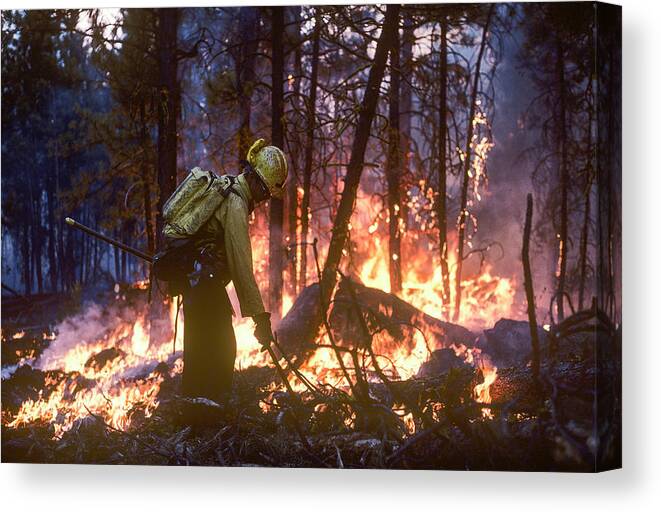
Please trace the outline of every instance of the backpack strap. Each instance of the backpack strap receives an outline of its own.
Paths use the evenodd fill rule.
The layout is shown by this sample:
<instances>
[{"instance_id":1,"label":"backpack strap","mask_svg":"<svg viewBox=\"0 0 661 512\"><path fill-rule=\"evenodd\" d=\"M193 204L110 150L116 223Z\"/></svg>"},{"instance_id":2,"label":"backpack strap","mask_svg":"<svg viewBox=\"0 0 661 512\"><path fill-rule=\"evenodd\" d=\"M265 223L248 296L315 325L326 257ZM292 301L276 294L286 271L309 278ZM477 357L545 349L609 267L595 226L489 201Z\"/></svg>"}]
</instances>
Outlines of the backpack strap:
<instances>
[{"instance_id":1,"label":"backpack strap","mask_svg":"<svg viewBox=\"0 0 661 512\"><path fill-rule=\"evenodd\" d=\"M239 193L234 187L235 183L236 185L237 176L229 175L224 176L229 180L229 185L225 187L221 190L221 194L224 198L228 197L230 193L233 193L238 196L241 197Z\"/></svg>"}]
</instances>

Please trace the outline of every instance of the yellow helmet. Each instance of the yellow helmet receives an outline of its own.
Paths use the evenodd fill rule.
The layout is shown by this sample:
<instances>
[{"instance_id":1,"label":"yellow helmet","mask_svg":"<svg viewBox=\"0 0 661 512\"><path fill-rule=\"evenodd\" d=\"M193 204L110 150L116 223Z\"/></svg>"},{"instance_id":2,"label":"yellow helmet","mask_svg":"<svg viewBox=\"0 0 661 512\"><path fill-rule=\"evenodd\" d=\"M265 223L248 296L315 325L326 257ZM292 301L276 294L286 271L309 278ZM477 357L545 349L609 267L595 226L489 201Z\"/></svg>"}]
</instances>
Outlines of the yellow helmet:
<instances>
[{"instance_id":1,"label":"yellow helmet","mask_svg":"<svg viewBox=\"0 0 661 512\"><path fill-rule=\"evenodd\" d=\"M272 197L282 199L284 195L284 187L288 172L286 159L282 150L275 146L267 146L264 139L259 139L249 148L247 156L247 160L262 180L268 189Z\"/></svg>"}]
</instances>

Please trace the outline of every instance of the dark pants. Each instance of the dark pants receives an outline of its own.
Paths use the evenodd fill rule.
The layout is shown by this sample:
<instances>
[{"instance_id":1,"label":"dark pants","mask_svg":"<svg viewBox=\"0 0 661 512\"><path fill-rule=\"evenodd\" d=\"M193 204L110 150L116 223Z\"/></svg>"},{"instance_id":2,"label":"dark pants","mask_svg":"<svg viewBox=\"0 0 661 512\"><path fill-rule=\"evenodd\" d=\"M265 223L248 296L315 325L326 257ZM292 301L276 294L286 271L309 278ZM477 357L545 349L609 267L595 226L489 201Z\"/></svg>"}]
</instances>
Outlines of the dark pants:
<instances>
[{"instance_id":1,"label":"dark pants","mask_svg":"<svg viewBox=\"0 0 661 512\"><path fill-rule=\"evenodd\" d=\"M207 279L199 282L195 287L189 288L184 292L184 349L183 394L189 397L203 397L219 402L226 400L231 393L234 364L236 353L236 341L232 323L232 308L225 289L219 281Z\"/></svg>"}]
</instances>

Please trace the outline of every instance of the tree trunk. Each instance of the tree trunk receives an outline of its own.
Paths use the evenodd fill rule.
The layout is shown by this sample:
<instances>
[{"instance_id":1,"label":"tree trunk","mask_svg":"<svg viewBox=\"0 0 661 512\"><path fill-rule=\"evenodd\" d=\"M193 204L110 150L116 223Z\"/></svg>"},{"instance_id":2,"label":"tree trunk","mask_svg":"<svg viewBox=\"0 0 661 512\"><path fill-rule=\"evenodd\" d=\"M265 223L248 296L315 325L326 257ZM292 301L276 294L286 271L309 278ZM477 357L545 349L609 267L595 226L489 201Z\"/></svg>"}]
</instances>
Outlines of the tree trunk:
<instances>
[{"instance_id":1,"label":"tree trunk","mask_svg":"<svg viewBox=\"0 0 661 512\"><path fill-rule=\"evenodd\" d=\"M84 277L84 271L86 264L86 250L89 238L80 233L75 232L74 239L75 247L79 248L79 252L80 256L78 260L80 263L80 270L78 276L78 281L82 284ZM83 206L81 213L82 222L87 225L86 206ZM75 265L74 263L73 268L75 274Z\"/></svg>"},{"instance_id":2,"label":"tree trunk","mask_svg":"<svg viewBox=\"0 0 661 512\"><path fill-rule=\"evenodd\" d=\"M379 96L379 92L385 69L387 57L397 33L398 27L400 6L396 4L388 4L386 10L382 31L377 43L373 64L370 71L357 122L350 159L347 168L343 190L333 225L331 239L322 277L321 290L322 301L321 308L324 314L334 290L337 280L337 272L346 243L348 235L348 224L352 215L358 188L363 169L365 152L370 135L373 120Z\"/></svg>"},{"instance_id":3,"label":"tree trunk","mask_svg":"<svg viewBox=\"0 0 661 512\"><path fill-rule=\"evenodd\" d=\"M157 144L158 166L158 183L159 187L157 219L156 227L158 240L161 241L163 224L162 213L163 205L176 188L177 172L177 120L179 108L179 94L177 76L177 49L178 9L162 8L157 10L158 14L157 44L159 91L158 114L158 140Z\"/></svg>"},{"instance_id":4,"label":"tree trunk","mask_svg":"<svg viewBox=\"0 0 661 512\"><path fill-rule=\"evenodd\" d=\"M161 246L163 223L162 213L164 204L176 188L177 176L177 123L179 112L178 68L177 49L178 17L179 11L175 8L157 8L158 25L156 37L159 89L158 114L157 158L158 194L156 220L156 237L157 245ZM172 336L172 327L168 313L168 301L157 287L153 287L150 309L150 347L160 341L164 341Z\"/></svg>"},{"instance_id":5,"label":"tree trunk","mask_svg":"<svg viewBox=\"0 0 661 512\"><path fill-rule=\"evenodd\" d=\"M487 16L482 34L482 39L480 45L473 82L468 121L466 145L463 166L460 211L458 221L458 239L455 284L455 301L453 315L453 321L457 322L460 314L462 289L461 285L466 224L468 217L467 201L468 197L468 188L470 177L470 172L472 153L472 146L474 131L473 119L476 113L477 99L483 54L486 47L487 38L494 7L492 3Z\"/></svg>"},{"instance_id":6,"label":"tree trunk","mask_svg":"<svg viewBox=\"0 0 661 512\"><path fill-rule=\"evenodd\" d=\"M526 293L528 317L531 337L531 341L532 357L531 366L533 378L538 382L540 366L539 340L537 324L534 291L531 268L529 258L529 244L532 225L533 203L532 194L528 194L522 249L522 259L524 274L524 284Z\"/></svg>"},{"instance_id":7,"label":"tree trunk","mask_svg":"<svg viewBox=\"0 0 661 512\"><path fill-rule=\"evenodd\" d=\"M413 148L411 139L412 127L412 89L408 79L400 82L400 126L401 156L400 163L402 170L402 178L411 173L413 165ZM415 64L413 61L413 46L415 39L413 20L408 15L404 20L404 26L402 38L400 66L402 76L407 77L412 76ZM404 224L405 230L408 226L408 209L407 200L401 202L400 207L400 216ZM400 187L402 182L400 178Z\"/></svg>"},{"instance_id":8,"label":"tree trunk","mask_svg":"<svg viewBox=\"0 0 661 512\"><path fill-rule=\"evenodd\" d=\"M593 109L594 103L590 101L588 110L587 135L589 156L585 170L586 174L586 180L584 192L584 199L583 218L581 232L579 262L579 288L578 309L583 311L585 304L585 293L587 281L587 270L590 220L591 210L591 203L593 179L593 165L591 157L594 150L592 138L593 124ZM587 94L591 100L592 85L588 86Z\"/></svg>"},{"instance_id":9,"label":"tree trunk","mask_svg":"<svg viewBox=\"0 0 661 512\"><path fill-rule=\"evenodd\" d=\"M289 176L287 183L287 220L288 234L286 239L288 248L287 252L289 267L289 274L287 282L287 290L291 297L295 297L298 293L298 266L300 259L300 249L298 235L298 185L299 181L298 172L300 161L301 146L298 131L294 130L292 139L288 145L291 149ZM289 7L287 23L291 27L286 31L287 39L287 47L286 52L291 54L289 67L293 72L294 78L291 104L293 108L287 114L292 117L292 122L296 127L296 117L301 111L301 83L302 72L301 31L303 27L303 22L301 18L301 6Z\"/></svg>"},{"instance_id":10,"label":"tree trunk","mask_svg":"<svg viewBox=\"0 0 661 512\"><path fill-rule=\"evenodd\" d=\"M440 47L440 59L439 86L440 90L439 107L438 174L438 195L436 201L436 213L439 232L439 251L442 282L442 294L443 310L448 314L450 302L450 276L447 256L448 252L447 225L447 100L447 19L442 19L441 24Z\"/></svg>"},{"instance_id":11,"label":"tree trunk","mask_svg":"<svg viewBox=\"0 0 661 512\"><path fill-rule=\"evenodd\" d=\"M389 219L389 263L390 293L397 294L402 290L401 254L400 197L400 182L401 163L400 152L401 148L399 114L400 84L401 73L399 53L400 49L399 34L396 30L390 53L391 78L389 96L389 107L388 156L386 164L387 189L387 196Z\"/></svg>"},{"instance_id":12,"label":"tree trunk","mask_svg":"<svg viewBox=\"0 0 661 512\"><path fill-rule=\"evenodd\" d=\"M32 250L31 256L33 261L33 266L36 279L37 293L43 293L42 255L43 229L41 223L41 190L39 185L35 185L34 180L34 176L31 175L30 182L31 220L32 222L31 236L32 234L32 242L31 246Z\"/></svg>"},{"instance_id":13,"label":"tree trunk","mask_svg":"<svg viewBox=\"0 0 661 512\"><path fill-rule=\"evenodd\" d=\"M66 240L66 245L64 251L64 261L66 262L68 290L70 290L74 287L76 279L75 256L75 246L79 245L76 238L77 234L69 230Z\"/></svg>"},{"instance_id":14,"label":"tree trunk","mask_svg":"<svg viewBox=\"0 0 661 512\"><path fill-rule=\"evenodd\" d=\"M592 186L590 181L586 187L584 207L584 214L581 233L579 264L579 280L579 290L578 309L583 311L585 303L585 293L587 278L587 255L589 239L590 206L591 198L591 190Z\"/></svg>"},{"instance_id":15,"label":"tree trunk","mask_svg":"<svg viewBox=\"0 0 661 512\"><path fill-rule=\"evenodd\" d=\"M321 21L318 15L315 22L315 27L313 39L310 86L309 97L306 110L307 114L307 125L303 177L303 188L301 202L301 252L299 285L302 291L306 285L307 267L308 239L309 223L311 215L310 208L310 199L312 172L314 141L314 135L316 123L316 105L318 74Z\"/></svg>"},{"instance_id":16,"label":"tree trunk","mask_svg":"<svg viewBox=\"0 0 661 512\"><path fill-rule=\"evenodd\" d=\"M123 283L128 282L128 255L125 251L121 251L121 273L122 277L121 279ZM121 231L121 241L125 244L129 246L130 242L128 238L126 225L126 221L123 221Z\"/></svg>"},{"instance_id":17,"label":"tree trunk","mask_svg":"<svg viewBox=\"0 0 661 512\"><path fill-rule=\"evenodd\" d=\"M93 251L92 262L91 269L92 267L91 278L94 283L98 274L99 262L101 253L99 240L95 239L93 242ZM95 229L99 230L98 229L98 225L95 225Z\"/></svg>"},{"instance_id":18,"label":"tree trunk","mask_svg":"<svg viewBox=\"0 0 661 512\"><path fill-rule=\"evenodd\" d=\"M61 217L57 222L57 256L59 271L60 287L64 290L68 290L70 287L70 280L68 274L70 263L66 261L65 256L64 233L64 225ZM60 179L59 158L56 159L55 172L55 197L59 197L60 189Z\"/></svg>"},{"instance_id":19,"label":"tree trunk","mask_svg":"<svg viewBox=\"0 0 661 512\"><path fill-rule=\"evenodd\" d=\"M281 317L282 312L283 266L283 234L284 204L282 199L271 198L269 213L269 306L273 321L277 324ZM284 21L284 7L272 7L272 93L271 97L272 115L272 144L282 149L284 140L283 134L284 130L283 123L284 112L283 97L284 60L283 43Z\"/></svg>"},{"instance_id":20,"label":"tree trunk","mask_svg":"<svg viewBox=\"0 0 661 512\"><path fill-rule=\"evenodd\" d=\"M143 196L143 204L145 228L147 239L147 251L150 255L155 253L155 239L152 218L151 191L151 184L152 178L150 170L150 164L149 157L150 153L149 146L150 141L148 131L145 115L145 100L142 100L140 106L140 130L141 146L143 155L140 163L142 180Z\"/></svg>"},{"instance_id":21,"label":"tree trunk","mask_svg":"<svg viewBox=\"0 0 661 512\"><path fill-rule=\"evenodd\" d=\"M24 291L27 296L30 296L32 291L31 269L30 246L29 223L25 222L22 227L22 255L23 271Z\"/></svg>"},{"instance_id":22,"label":"tree trunk","mask_svg":"<svg viewBox=\"0 0 661 512\"><path fill-rule=\"evenodd\" d=\"M559 90L559 120L558 141L560 145L560 161L559 178L561 190L560 220L557 279L556 299L557 309L557 323L564 321L564 308L568 242L568 200L569 178L567 158L566 108L565 73L565 67L564 50L562 41L559 37L556 42L556 65Z\"/></svg>"},{"instance_id":23,"label":"tree trunk","mask_svg":"<svg viewBox=\"0 0 661 512\"><path fill-rule=\"evenodd\" d=\"M621 263L618 259L621 254L621 240L617 233L617 226L620 202L617 196L619 188L617 182L621 183L621 157L616 151L621 145L621 130L618 130L618 112L621 112L621 81L617 78L621 76L621 56L615 53L622 43L617 41L619 30L613 28L610 32L614 35L609 39L607 56L608 83L606 87L607 93L607 135L606 139L607 145L606 155L607 161L607 168L604 175L606 187L601 191L604 195L606 210L607 232L603 242L606 247L607 264L604 270L602 291L604 298L602 309L614 320L617 316L616 273L621 276Z\"/></svg>"},{"instance_id":24,"label":"tree trunk","mask_svg":"<svg viewBox=\"0 0 661 512\"><path fill-rule=\"evenodd\" d=\"M115 279L117 283L121 282L120 267L120 251L117 247L113 247L114 253L114 257ZM116 229L115 231L115 237L117 237L117 235L118 231Z\"/></svg>"},{"instance_id":25,"label":"tree trunk","mask_svg":"<svg viewBox=\"0 0 661 512\"><path fill-rule=\"evenodd\" d=\"M56 224L54 212L55 208L55 177L57 173L48 173L46 177L47 193L47 210L48 232L48 248L49 274L51 291L55 293L58 289L58 273L57 252L56 229ZM54 159L54 168L58 167L57 147Z\"/></svg>"},{"instance_id":26,"label":"tree trunk","mask_svg":"<svg viewBox=\"0 0 661 512\"><path fill-rule=\"evenodd\" d=\"M40 220L35 221L35 226L33 230L34 243L33 245L34 265L36 276L37 292L41 294L43 291L43 276L42 259L43 237L43 229Z\"/></svg>"},{"instance_id":27,"label":"tree trunk","mask_svg":"<svg viewBox=\"0 0 661 512\"><path fill-rule=\"evenodd\" d=\"M239 12L239 35L241 39L235 61L235 72L237 79L239 120L238 143L237 147L238 155L237 161L245 159L249 148L252 143L251 118L251 103L252 93L255 86L255 61L258 48L259 36L259 9L254 7L240 7Z\"/></svg>"}]
</instances>

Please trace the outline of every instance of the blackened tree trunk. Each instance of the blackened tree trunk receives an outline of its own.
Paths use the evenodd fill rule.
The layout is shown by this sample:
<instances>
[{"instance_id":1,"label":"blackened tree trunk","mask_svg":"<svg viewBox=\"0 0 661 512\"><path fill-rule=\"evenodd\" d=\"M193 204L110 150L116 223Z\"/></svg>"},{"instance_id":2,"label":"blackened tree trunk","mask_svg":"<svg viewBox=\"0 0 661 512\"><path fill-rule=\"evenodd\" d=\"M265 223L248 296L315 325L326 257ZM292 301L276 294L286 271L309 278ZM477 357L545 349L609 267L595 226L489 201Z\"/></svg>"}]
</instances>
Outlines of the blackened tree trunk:
<instances>
[{"instance_id":1,"label":"blackened tree trunk","mask_svg":"<svg viewBox=\"0 0 661 512\"><path fill-rule=\"evenodd\" d=\"M401 164L402 172L400 182L400 188L403 180L412 170L413 161L412 157L413 153L412 134L412 111L413 107L412 94L412 88L410 82L410 77L414 74L415 64L413 57L413 45L415 40L414 25L410 16L405 16L402 36L400 65L401 75L405 79L400 81L400 114ZM400 205L400 215L406 229L408 227L408 207L406 199Z\"/></svg>"},{"instance_id":2,"label":"blackened tree trunk","mask_svg":"<svg viewBox=\"0 0 661 512\"><path fill-rule=\"evenodd\" d=\"M453 315L453 321L457 322L460 314L462 289L461 285L466 224L468 219L467 198L468 200L468 189L472 156L472 149L474 130L474 125L473 121L476 113L477 100L483 56L486 46L489 28L494 8L493 3L488 12L484 27L476 64L476 68L473 80L468 121L466 145L463 165L460 210L458 220L458 236L457 257L455 281L455 301Z\"/></svg>"},{"instance_id":3,"label":"blackened tree trunk","mask_svg":"<svg viewBox=\"0 0 661 512\"><path fill-rule=\"evenodd\" d=\"M161 241L163 224L162 213L163 205L176 188L177 170L177 120L179 109L179 93L177 77L177 70L178 66L177 53L178 9L174 8L161 8L157 10L158 24L156 41L157 47L159 87L157 156L158 162L158 182L159 186L157 220L156 226L158 240Z\"/></svg>"},{"instance_id":4,"label":"blackened tree trunk","mask_svg":"<svg viewBox=\"0 0 661 512\"><path fill-rule=\"evenodd\" d=\"M442 296L443 308L447 314L450 302L450 278L448 262L447 215L447 112L447 83L448 79L447 54L447 19L441 20L440 49L439 84L440 91L439 104L438 176L438 195L436 199L436 213L439 232L439 251L442 282Z\"/></svg>"},{"instance_id":5,"label":"blackened tree trunk","mask_svg":"<svg viewBox=\"0 0 661 512\"><path fill-rule=\"evenodd\" d=\"M298 244L298 225L299 221L298 214L298 167L300 160L300 145L297 140L287 146L291 148L289 175L286 188L287 206L287 232L286 241L287 249L286 254L289 268L288 292L292 297L296 296L298 292L298 265L300 248ZM300 93L300 86L297 80L294 93L297 98ZM298 72L296 76L301 76Z\"/></svg>"},{"instance_id":6,"label":"blackened tree trunk","mask_svg":"<svg viewBox=\"0 0 661 512\"><path fill-rule=\"evenodd\" d=\"M77 259L80 263L80 270L78 278L78 282L82 284L84 280L85 271L86 263L86 258L87 246L89 242L89 237L84 236L82 233L76 233L74 237L75 245L79 250L80 255ZM83 223L87 225L88 221L86 212L87 210L86 204L82 209L81 216ZM75 271L75 263L73 266L74 273Z\"/></svg>"},{"instance_id":7,"label":"blackened tree trunk","mask_svg":"<svg viewBox=\"0 0 661 512\"><path fill-rule=\"evenodd\" d=\"M258 48L259 36L259 12L257 7L240 7L239 12L239 34L240 42L237 53L234 57L235 65L235 73L237 78L239 121L237 160L245 159L248 149L252 143L251 118L251 104L252 94L255 87L255 62Z\"/></svg>"},{"instance_id":8,"label":"blackened tree trunk","mask_svg":"<svg viewBox=\"0 0 661 512\"><path fill-rule=\"evenodd\" d=\"M145 101L143 98L140 105L140 124L142 156L141 161L142 188L143 190L143 204L145 228L147 239L148 254L155 254L155 239L152 218L151 187L152 178L150 162L149 137L147 124L145 114Z\"/></svg>"},{"instance_id":9,"label":"blackened tree trunk","mask_svg":"<svg viewBox=\"0 0 661 512\"><path fill-rule=\"evenodd\" d=\"M343 189L333 225L331 239L326 260L323 271L321 287L321 304L322 310L327 307L334 290L337 280L337 272L348 236L348 226L354 207L356 195L363 169L365 152L369 137L379 95L379 91L385 70L387 58L397 34L400 6L396 4L388 4L384 20L382 31L377 43L373 64L370 70L365 92L360 109Z\"/></svg>"},{"instance_id":10,"label":"blackened tree trunk","mask_svg":"<svg viewBox=\"0 0 661 512\"><path fill-rule=\"evenodd\" d=\"M41 222L41 200L40 202L41 191L37 185L36 187L32 179L30 184L31 188L32 216L32 228L31 232L32 236L32 255L35 273L37 289L37 293L43 293L43 280L42 259L43 237L43 228Z\"/></svg>"},{"instance_id":11,"label":"blackened tree trunk","mask_svg":"<svg viewBox=\"0 0 661 512\"><path fill-rule=\"evenodd\" d=\"M536 312L533 281L531 267L529 259L529 251L530 237L532 226L533 202L532 194L527 194L527 203L522 250L521 254L524 273L524 285L526 293L528 317L531 339L532 358L531 367L533 377L538 383L540 366L539 341L536 317Z\"/></svg>"},{"instance_id":12,"label":"blackened tree trunk","mask_svg":"<svg viewBox=\"0 0 661 512\"><path fill-rule=\"evenodd\" d=\"M123 282L128 282L130 274L129 267L130 261L128 253L123 250L121 254L122 270L122 278ZM131 244L131 240L129 228L130 224L128 220L122 221L121 235L121 239L123 243L130 246Z\"/></svg>"},{"instance_id":13,"label":"blackened tree trunk","mask_svg":"<svg viewBox=\"0 0 661 512\"><path fill-rule=\"evenodd\" d=\"M301 248L298 243L298 227L299 219L298 215L299 199L298 188L299 180L298 171L300 163L301 146L301 138L298 133L295 128L291 137L286 147L291 148L289 175L286 188L287 202L287 260L289 265L287 284L287 291L292 298L298 294L298 266L300 259L300 252ZM302 57L301 46L303 23L300 6L288 7L288 15L286 23L290 27L285 31L286 37L286 48L285 53L289 55L288 69L293 70L293 95L290 102L291 108L286 115L296 127L295 117L301 112L301 95ZM289 93L289 84L287 89Z\"/></svg>"},{"instance_id":14,"label":"blackened tree trunk","mask_svg":"<svg viewBox=\"0 0 661 512\"><path fill-rule=\"evenodd\" d=\"M23 269L23 273L24 291L27 296L30 296L32 291L31 267L30 250L29 222L24 222L22 226L21 246Z\"/></svg>"},{"instance_id":15,"label":"blackened tree trunk","mask_svg":"<svg viewBox=\"0 0 661 512\"><path fill-rule=\"evenodd\" d=\"M66 262L68 290L73 288L76 282L75 255L75 245L77 245L77 238L78 233L72 233L70 229L66 239L66 243L64 251L65 256L64 261Z\"/></svg>"},{"instance_id":16,"label":"blackened tree trunk","mask_svg":"<svg viewBox=\"0 0 661 512\"><path fill-rule=\"evenodd\" d=\"M618 314L616 291L616 281L621 278L621 224L619 206L621 202L619 198L621 187L621 47L621 36L619 16L614 10L605 7L598 10L600 33L598 41L599 97L601 108L599 109L598 134L601 146L599 153L599 164L597 177L599 238L599 262L597 270L598 303L600 308L616 321Z\"/></svg>"},{"instance_id":17,"label":"blackened tree trunk","mask_svg":"<svg viewBox=\"0 0 661 512\"><path fill-rule=\"evenodd\" d=\"M310 199L314 143L314 135L316 123L316 105L319 59L320 37L320 19L317 15L313 39L310 85L309 97L306 110L307 114L304 164L303 173L303 187L301 201L301 251L299 284L302 290L306 285L308 241L309 223L311 215L310 208Z\"/></svg>"},{"instance_id":18,"label":"blackened tree trunk","mask_svg":"<svg viewBox=\"0 0 661 512\"><path fill-rule=\"evenodd\" d=\"M162 209L165 202L174 190L176 186L177 138L178 95L176 41L177 39L178 9L158 9L157 47L159 88L157 156L158 162L158 183L159 187L157 221L157 235L160 239L163 225L162 216Z\"/></svg>"},{"instance_id":19,"label":"blackened tree trunk","mask_svg":"<svg viewBox=\"0 0 661 512\"><path fill-rule=\"evenodd\" d=\"M178 22L178 9L159 8L157 12L158 24L156 38L159 86L157 156L158 195L156 221L156 239L159 246L162 242L163 223L162 212L164 204L176 188L177 174L177 120L179 113L178 67L177 44ZM150 346L172 337L172 327L168 314L168 302L157 287L153 287L150 311Z\"/></svg>"},{"instance_id":20,"label":"blackened tree trunk","mask_svg":"<svg viewBox=\"0 0 661 512\"><path fill-rule=\"evenodd\" d=\"M390 53L391 78L389 96L388 158L386 164L387 192L387 198L389 218L389 266L390 288L391 293L398 293L402 290L401 251L401 234L402 230L400 224L401 215L400 204L400 196L401 150L399 110L401 72L400 67L400 45L398 32L396 30Z\"/></svg>"},{"instance_id":21,"label":"blackened tree trunk","mask_svg":"<svg viewBox=\"0 0 661 512\"><path fill-rule=\"evenodd\" d=\"M51 291L56 292L58 288L58 270L56 238L56 224L54 212L55 210L55 186L53 173L48 173L46 177L47 193L47 209L48 233L48 249L49 275ZM54 165L57 166L57 154L54 158Z\"/></svg>"},{"instance_id":22,"label":"blackened tree trunk","mask_svg":"<svg viewBox=\"0 0 661 512\"><path fill-rule=\"evenodd\" d=\"M567 109L565 83L565 64L563 41L558 37L556 43L556 68L559 91L558 132L558 139L560 158L559 178L561 199L560 210L560 220L559 237L556 299L557 309L557 321L562 322L564 318L564 302L567 264L568 238L568 201L569 179L567 156L567 136L566 115Z\"/></svg>"},{"instance_id":23,"label":"blackened tree trunk","mask_svg":"<svg viewBox=\"0 0 661 512\"><path fill-rule=\"evenodd\" d=\"M299 290L298 283L298 266L300 249L298 243L298 209L297 174L296 167L299 161L298 149L292 148L291 160L292 164L289 170L289 181L287 185L287 228L286 247L287 245L286 257L289 267L288 292L292 297L296 296Z\"/></svg>"},{"instance_id":24,"label":"blackened tree trunk","mask_svg":"<svg viewBox=\"0 0 661 512\"><path fill-rule=\"evenodd\" d=\"M585 293L587 281L587 273L588 269L587 264L588 260L587 256L589 240L589 229L591 210L591 182L586 187L584 202L584 214L582 223L580 247L579 266L579 288L578 309L580 310L584 309L585 301Z\"/></svg>"},{"instance_id":25,"label":"blackened tree trunk","mask_svg":"<svg viewBox=\"0 0 661 512\"><path fill-rule=\"evenodd\" d=\"M591 202L593 179L593 167L592 158L588 157L587 163L585 171L584 200L583 215L579 254L579 288L578 309L583 311L585 304L585 294L587 282L589 233L591 209ZM589 101L589 107L587 129L588 152L591 156L593 152L592 130L593 128L593 114L592 87L588 86L587 94Z\"/></svg>"},{"instance_id":26,"label":"blackened tree trunk","mask_svg":"<svg viewBox=\"0 0 661 512\"><path fill-rule=\"evenodd\" d=\"M283 234L284 204L282 199L271 198L269 213L269 306L273 320L277 323L281 317L282 311L283 267ZM284 22L284 7L272 7L272 94L271 98L272 108L272 144L282 149L284 141L284 134L283 119L284 115L283 94L284 62L283 42Z\"/></svg>"},{"instance_id":27,"label":"blackened tree trunk","mask_svg":"<svg viewBox=\"0 0 661 512\"><path fill-rule=\"evenodd\" d=\"M120 254L120 250L117 247L113 247L114 262L115 276L116 281L119 282L121 281ZM117 235L118 231L116 229L115 231L115 236L117 239Z\"/></svg>"},{"instance_id":28,"label":"blackened tree trunk","mask_svg":"<svg viewBox=\"0 0 661 512\"><path fill-rule=\"evenodd\" d=\"M92 273L92 279L95 280L100 270L100 263L103 255L103 251L101 247L101 244L99 240L95 239L94 244L93 268ZM94 227L98 230L99 226L97 225Z\"/></svg>"},{"instance_id":29,"label":"blackened tree trunk","mask_svg":"<svg viewBox=\"0 0 661 512\"><path fill-rule=\"evenodd\" d=\"M59 269L60 285L62 290L66 291L70 288L71 282L68 270L70 266L69 262L65 259L65 249L64 226L61 216L57 223L57 257L59 265ZM59 158L56 159L55 174L55 187L56 197L58 197L60 192L60 171Z\"/></svg>"}]
</instances>

